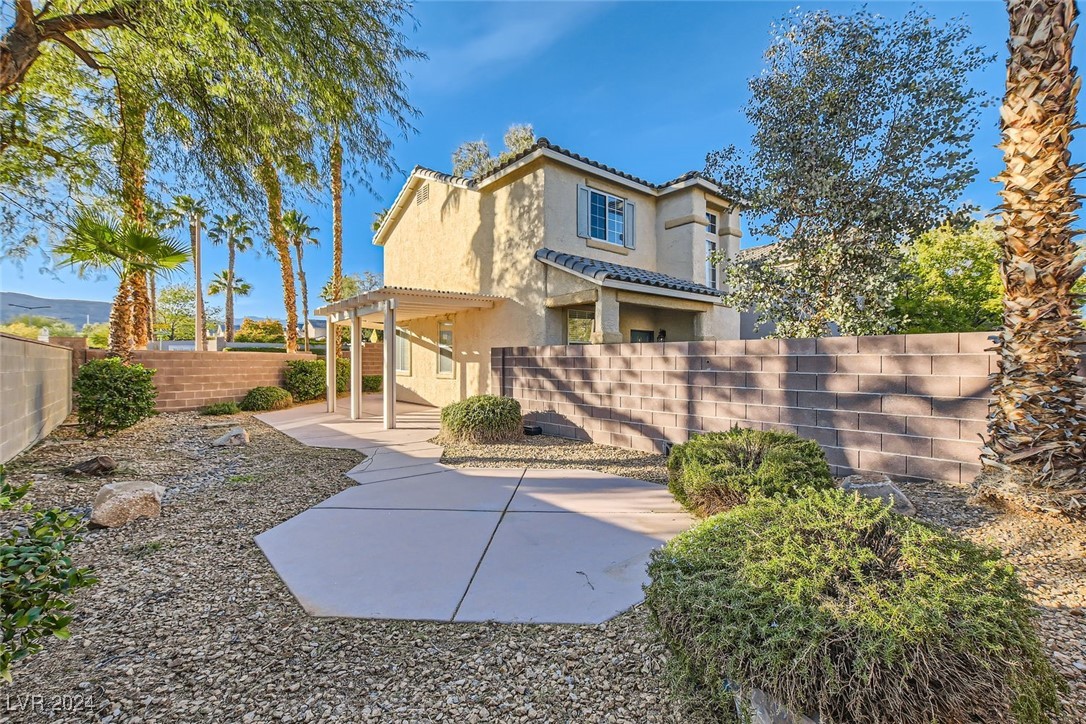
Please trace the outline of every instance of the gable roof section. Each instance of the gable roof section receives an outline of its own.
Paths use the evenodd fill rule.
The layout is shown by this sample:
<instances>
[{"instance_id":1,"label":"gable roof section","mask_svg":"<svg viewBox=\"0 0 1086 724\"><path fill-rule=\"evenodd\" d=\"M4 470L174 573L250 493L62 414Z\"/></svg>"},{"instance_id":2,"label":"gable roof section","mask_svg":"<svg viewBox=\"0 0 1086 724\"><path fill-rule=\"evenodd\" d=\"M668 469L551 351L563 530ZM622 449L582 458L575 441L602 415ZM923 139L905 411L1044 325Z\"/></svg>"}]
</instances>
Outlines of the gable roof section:
<instances>
[{"instance_id":1,"label":"gable roof section","mask_svg":"<svg viewBox=\"0 0 1086 724\"><path fill-rule=\"evenodd\" d=\"M595 281L603 285L609 280L687 294L700 295L719 298L722 293L718 290L662 273L542 248L535 252L535 259Z\"/></svg>"},{"instance_id":2,"label":"gable roof section","mask_svg":"<svg viewBox=\"0 0 1086 724\"><path fill-rule=\"evenodd\" d=\"M640 188L642 192L657 196L694 185L699 186L710 193L733 204L742 204L727 196L719 185L708 176L700 171L692 170L663 183L656 184L604 164L552 143L546 137L540 137L534 144L481 176L471 178L449 174L421 166L415 166L374 236L373 243L383 246L385 233L395 224L405 207L409 195L425 180L432 180L471 190L482 190L514 170L543 156L568 165L584 167L624 184Z\"/></svg>"}]
</instances>

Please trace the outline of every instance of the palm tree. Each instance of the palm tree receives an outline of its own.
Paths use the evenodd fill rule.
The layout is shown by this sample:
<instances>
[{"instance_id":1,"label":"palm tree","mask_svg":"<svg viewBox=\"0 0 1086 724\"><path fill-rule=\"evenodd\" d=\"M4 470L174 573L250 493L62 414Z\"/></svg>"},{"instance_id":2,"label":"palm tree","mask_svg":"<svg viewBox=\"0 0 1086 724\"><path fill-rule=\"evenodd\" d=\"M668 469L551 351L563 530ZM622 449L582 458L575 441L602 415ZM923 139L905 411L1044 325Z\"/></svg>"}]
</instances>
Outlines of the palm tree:
<instances>
[{"instance_id":1,"label":"palm tree","mask_svg":"<svg viewBox=\"0 0 1086 724\"><path fill-rule=\"evenodd\" d=\"M240 276L235 276L231 270L227 269L215 273L209 283L207 291L209 295L225 294L226 300L226 340L232 342L234 338L234 329L233 300L235 296L249 296L252 291L252 285L246 282Z\"/></svg>"},{"instance_id":2,"label":"palm tree","mask_svg":"<svg viewBox=\"0 0 1086 724\"><path fill-rule=\"evenodd\" d=\"M337 126L330 149L330 164L333 220L332 239L332 259L331 292L332 301L338 301L341 297L342 277L342 200L343 180L342 171L343 147ZM333 344L337 355L341 347L341 334L339 329L329 330L330 339L326 339L326 344Z\"/></svg>"},{"instance_id":3,"label":"palm tree","mask_svg":"<svg viewBox=\"0 0 1086 724\"><path fill-rule=\"evenodd\" d=\"M54 249L61 265L75 267L80 275L110 270L118 277L118 289L110 314L110 352L128 362L133 348L133 324L143 322L133 319L131 280L148 272L161 273L175 270L189 260L189 254L184 245L128 220L120 222L96 212L82 211L77 216L68 237Z\"/></svg>"},{"instance_id":4,"label":"palm tree","mask_svg":"<svg viewBox=\"0 0 1086 724\"><path fill-rule=\"evenodd\" d=\"M215 215L211 226L208 231L208 238L213 244L226 246L228 251L228 263L226 271L221 273L226 275L225 282L220 288L225 291L226 340L230 342L234 341L234 294L240 287L240 279L234 280L236 252L245 252L252 248L254 241L250 233L254 228L239 212L225 216ZM208 293L217 294L210 290L216 283L213 281Z\"/></svg>"},{"instance_id":5,"label":"palm tree","mask_svg":"<svg viewBox=\"0 0 1086 724\"><path fill-rule=\"evenodd\" d=\"M306 244L318 245L319 241L312 235L319 229L309 225L308 217L295 210L290 210L283 217L283 224L288 242L293 245L296 253L298 268L298 275L301 292L303 315L304 350L309 352L309 339L307 282L303 265L303 249Z\"/></svg>"},{"instance_id":6,"label":"palm tree","mask_svg":"<svg viewBox=\"0 0 1086 724\"><path fill-rule=\"evenodd\" d=\"M1072 184L1081 168L1071 163L1069 141L1075 122L1078 81L1071 57L1077 11L1073 0L1008 0L1011 36L1006 91L1002 111L1003 149L1006 168L998 179L1003 183L1001 276L1004 284L1003 325L995 345L1001 359L992 383L995 400L990 411L987 443L981 461L1003 475L987 475L984 487L1071 513L1086 514L1086 500L1081 477L1086 471L1086 381L1077 374L1079 360L1076 345L1082 334L1081 299L1072 289L1082 270L1073 230L1080 205Z\"/></svg>"},{"instance_id":7,"label":"palm tree","mask_svg":"<svg viewBox=\"0 0 1086 724\"><path fill-rule=\"evenodd\" d=\"M187 195L179 195L174 198L170 214L174 222L174 226L179 226L188 222L192 252L196 297L195 342L197 351L202 351L205 346L204 318L205 314L202 285L200 242L200 230L202 218L210 212L204 202Z\"/></svg>"},{"instance_id":8,"label":"palm tree","mask_svg":"<svg viewBox=\"0 0 1086 724\"><path fill-rule=\"evenodd\" d=\"M297 332L297 313L293 266L282 211L282 186L278 167L267 158L262 158L255 168L255 176L265 193L269 231L268 243L277 259L280 266L286 322L284 329L285 337L285 352L290 353L296 352Z\"/></svg>"}]
</instances>

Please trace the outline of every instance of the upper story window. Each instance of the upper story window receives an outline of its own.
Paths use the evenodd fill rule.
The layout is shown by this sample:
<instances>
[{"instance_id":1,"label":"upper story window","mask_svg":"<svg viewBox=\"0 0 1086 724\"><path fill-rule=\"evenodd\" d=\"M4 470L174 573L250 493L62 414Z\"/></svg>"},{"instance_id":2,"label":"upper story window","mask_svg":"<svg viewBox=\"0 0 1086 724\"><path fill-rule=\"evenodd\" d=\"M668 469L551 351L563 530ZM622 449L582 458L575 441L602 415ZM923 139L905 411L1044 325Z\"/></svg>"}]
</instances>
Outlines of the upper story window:
<instances>
[{"instance_id":1,"label":"upper story window","mask_svg":"<svg viewBox=\"0 0 1086 724\"><path fill-rule=\"evenodd\" d=\"M578 186L578 235L584 238L626 248L634 248L634 222L635 204L626 199L583 186Z\"/></svg>"},{"instance_id":2,"label":"upper story window","mask_svg":"<svg viewBox=\"0 0 1086 724\"><path fill-rule=\"evenodd\" d=\"M706 240L706 265L705 270L706 286L715 289L719 289L719 268L716 262L715 256L718 250L717 241L711 240Z\"/></svg>"},{"instance_id":3,"label":"upper story window","mask_svg":"<svg viewBox=\"0 0 1086 724\"><path fill-rule=\"evenodd\" d=\"M708 233L713 234L717 233L718 216L714 213L708 212L706 213L707 221L706 228Z\"/></svg>"}]
</instances>

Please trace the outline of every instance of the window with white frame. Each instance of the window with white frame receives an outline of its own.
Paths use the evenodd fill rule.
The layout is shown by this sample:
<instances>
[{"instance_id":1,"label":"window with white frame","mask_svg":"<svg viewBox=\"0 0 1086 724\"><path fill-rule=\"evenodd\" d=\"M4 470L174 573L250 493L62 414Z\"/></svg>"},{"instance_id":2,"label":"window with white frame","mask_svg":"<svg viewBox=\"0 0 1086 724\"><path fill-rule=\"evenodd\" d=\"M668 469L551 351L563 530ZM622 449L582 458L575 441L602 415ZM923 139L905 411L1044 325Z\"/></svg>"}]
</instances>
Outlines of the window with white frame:
<instances>
[{"instance_id":1,"label":"window with white frame","mask_svg":"<svg viewBox=\"0 0 1086 724\"><path fill-rule=\"evenodd\" d=\"M585 310L568 310L567 315L567 344L589 344L591 341L591 335L594 323L595 315L593 311Z\"/></svg>"},{"instance_id":2,"label":"window with white frame","mask_svg":"<svg viewBox=\"0 0 1086 724\"><path fill-rule=\"evenodd\" d=\"M406 374L410 374L411 370L411 345L410 340L406 333L402 330L397 329L395 333L395 364L397 373Z\"/></svg>"},{"instance_id":3,"label":"window with white frame","mask_svg":"<svg viewBox=\"0 0 1086 724\"><path fill-rule=\"evenodd\" d=\"M634 230L635 208L633 203L626 199L601 191L583 186L578 186L578 235L584 238L612 244L619 247L634 248Z\"/></svg>"},{"instance_id":4,"label":"window with white frame","mask_svg":"<svg viewBox=\"0 0 1086 724\"><path fill-rule=\"evenodd\" d=\"M711 212L706 212L707 221L706 228L708 233L712 234L716 234L717 230L718 218L716 214Z\"/></svg>"},{"instance_id":5,"label":"window with white frame","mask_svg":"<svg viewBox=\"0 0 1086 724\"><path fill-rule=\"evenodd\" d=\"M439 325L438 338L438 346L437 373L441 376L452 376L454 372L453 341L453 326L452 322L441 322Z\"/></svg>"},{"instance_id":6,"label":"window with white frame","mask_svg":"<svg viewBox=\"0 0 1086 724\"><path fill-rule=\"evenodd\" d=\"M719 289L719 281L718 266L715 258L718 248L717 242L711 239L706 240L706 268L705 277L707 286L713 289Z\"/></svg>"}]
</instances>

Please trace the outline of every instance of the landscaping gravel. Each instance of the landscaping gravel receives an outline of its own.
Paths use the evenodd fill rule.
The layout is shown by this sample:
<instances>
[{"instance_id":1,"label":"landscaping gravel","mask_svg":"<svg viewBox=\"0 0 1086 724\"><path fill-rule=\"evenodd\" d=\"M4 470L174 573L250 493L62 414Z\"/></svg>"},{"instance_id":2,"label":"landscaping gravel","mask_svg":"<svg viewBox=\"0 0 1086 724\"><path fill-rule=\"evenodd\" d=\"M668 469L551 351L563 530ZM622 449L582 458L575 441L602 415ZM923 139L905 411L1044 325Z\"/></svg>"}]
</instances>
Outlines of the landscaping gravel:
<instances>
[{"instance_id":1,"label":"landscaping gravel","mask_svg":"<svg viewBox=\"0 0 1086 724\"><path fill-rule=\"evenodd\" d=\"M254 543L253 537L352 484L342 473L363 459L355 452L307 447L244 414L222 419L177 412L159 416L108 439L84 441L68 426L7 466L12 482L35 480L31 502L86 512L98 487L109 480L150 480L166 487L162 518L89 533L74 553L78 564L95 566L100 583L77 593L70 641L49 640L45 651L15 665L13 685L0 685L0 720L16 722L369 722L691 722L668 698L664 676L665 651L654 639L641 606L601 626L455 624L310 618L303 612ZM1039 516L999 512L967 505L968 486L899 483L924 518L946 525L968 538L1004 549L1037 600L1042 634L1071 687L1066 700L1070 722L1086 720L1086 527ZM511 445L448 445L443 463L464 466L515 466L587 468L665 483L664 457L542 436ZM113 478L72 478L59 474L60 468L100 454L114 456L120 467ZM215 448L210 443L238 423L251 434L250 446ZM0 522L5 528L16 519L10 512Z\"/></svg>"},{"instance_id":2,"label":"landscaping gravel","mask_svg":"<svg viewBox=\"0 0 1086 724\"><path fill-rule=\"evenodd\" d=\"M70 427L7 466L13 483L35 478L34 504L86 509L103 479L65 478L58 469L101 453L113 456L119 464L118 480L152 480L168 488L161 519L139 521L119 529L90 531L74 553L78 564L94 566L100 583L75 595L71 640L50 640L44 651L14 666L14 685L0 685L0 719L15 722L371 722L679 722L668 701L661 673L665 653L648 632L645 612L637 609L598 627L431 623L310 618L301 609L253 542L253 537L352 484L342 473L362 460L355 452L306 447L244 414L229 419L252 435L249 447L212 448L209 444L225 431L214 419L178 412L148 420L109 439L81 442Z\"/></svg>"}]
</instances>

